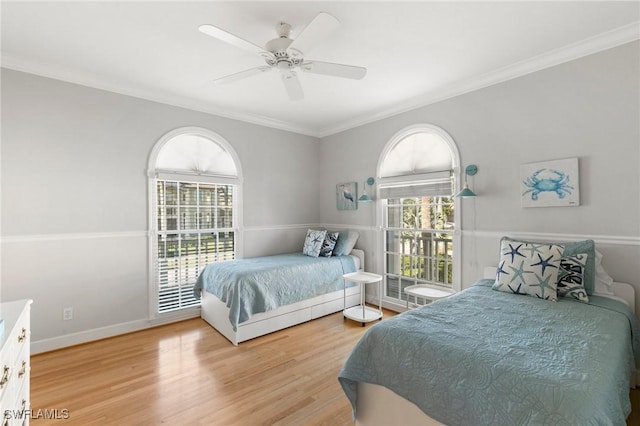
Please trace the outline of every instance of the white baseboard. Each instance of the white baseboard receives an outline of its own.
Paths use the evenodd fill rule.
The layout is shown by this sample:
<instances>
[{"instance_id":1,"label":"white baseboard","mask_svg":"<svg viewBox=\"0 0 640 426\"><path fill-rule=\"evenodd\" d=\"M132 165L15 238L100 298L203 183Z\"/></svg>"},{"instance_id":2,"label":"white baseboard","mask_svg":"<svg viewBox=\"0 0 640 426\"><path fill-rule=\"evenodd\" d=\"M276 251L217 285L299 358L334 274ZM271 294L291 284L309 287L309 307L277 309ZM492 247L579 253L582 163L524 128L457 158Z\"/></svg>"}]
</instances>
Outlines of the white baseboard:
<instances>
[{"instance_id":1,"label":"white baseboard","mask_svg":"<svg viewBox=\"0 0 640 426\"><path fill-rule=\"evenodd\" d=\"M31 354L35 354L42 353L103 339L159 326L188 319L200 317L200 308L195 308L169 314L158 318L139 320L102 327L50 338L40 340L31 342Z\"/></svg>"},{"instance_id":2,"label":"white baseboard","mask_svg":"<svg viewBox=\"0 0 640 426\"><path fill-rule=\"evenodd\" d=\"M406 306L404 301L400 303L401 302L393 302L388 300L382 299L382 307L389 310L400 313L406 311ZM366 294L365 298L365 302L373 306L378 306L379 302L377 295L370 294Z\"/></svg>"}]
</instances>

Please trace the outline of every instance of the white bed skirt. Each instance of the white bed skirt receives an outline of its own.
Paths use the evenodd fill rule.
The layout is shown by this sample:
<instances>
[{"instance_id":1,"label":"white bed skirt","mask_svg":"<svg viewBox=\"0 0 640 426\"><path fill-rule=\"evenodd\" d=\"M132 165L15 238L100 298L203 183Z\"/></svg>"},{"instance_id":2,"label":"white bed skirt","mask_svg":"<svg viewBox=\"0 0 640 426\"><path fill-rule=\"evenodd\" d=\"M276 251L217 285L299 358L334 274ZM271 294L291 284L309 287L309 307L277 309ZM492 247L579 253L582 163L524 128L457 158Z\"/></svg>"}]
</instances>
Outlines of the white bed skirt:
<instances>
[{"instance_id":1,"label":"white bed skirt","mask_svg":"<svg viewBox=\"0 0 640 426\"><path fill-rule=\"evenodd\" d=\"M233 330L229 317L229 308L216 296L205 291L202 294L201 317L235 345L241 342L295 325L330 314L341 311L345 308L344 291L340 290L281 307L271 311L254 315L247 321L239 324L236 331ZM346 288L346 307L356 306L360 301L360 286Z\"/></svg>"},{"instance_id":2,"label":"white bed skirt","mask_svg":"<svg viewBox=\"0 0 640 426\"><path fill-rule=\"evenodd\" d=\"M384 386L369 383L359 382L358 385L357 414L355 424L358 426L380 426L397 425L410 426L414 425L427 426L442 426L443 424L433 419L427 415L414 404L398 395Z\"/></svg>"}]
</instances>

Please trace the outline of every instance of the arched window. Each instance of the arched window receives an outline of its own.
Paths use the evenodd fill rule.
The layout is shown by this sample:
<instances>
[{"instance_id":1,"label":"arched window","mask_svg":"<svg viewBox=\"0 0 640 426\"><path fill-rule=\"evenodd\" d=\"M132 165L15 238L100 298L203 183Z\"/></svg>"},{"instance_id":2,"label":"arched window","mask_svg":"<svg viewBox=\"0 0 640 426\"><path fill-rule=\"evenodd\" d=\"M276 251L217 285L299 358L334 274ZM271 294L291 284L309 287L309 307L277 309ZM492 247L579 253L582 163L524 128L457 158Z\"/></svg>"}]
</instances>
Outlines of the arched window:
<instances>
[{"instance_id":1,"label":"arched window","mask_svg":"<svg viewBox=\"0 0 640 426\"><path fill-rule=\"evenodd\" d=\"M233 259L237 256L238 242L241 178L239 162L233 149L223 138L211 131L199 128L181 128L168 133L158 141L151 154L149 162L150 212L150 240L152 312L156 315L199 305L200 301L193 296L193 287L202 269L207 263Z\"/></svg>"},{"instance_id":2,"label":"arched window","mask_svg":"<svg viewBox=\"0 0 640 426\"><path fill-rule=\"evenodd\" d=\"M439 127L428 125L415 125L398 132L389 142L381 155L378 166L379 197L382 205L382 217L384 253L385 299L392 304L405 304L407 297L403 290L413 285L438 286L452 288L456 274L455 261L459 238L456 233L456 214L454 194L455 176L459 168L459 156L457 148L451 137Z\"/></svg>"}]
</instances>

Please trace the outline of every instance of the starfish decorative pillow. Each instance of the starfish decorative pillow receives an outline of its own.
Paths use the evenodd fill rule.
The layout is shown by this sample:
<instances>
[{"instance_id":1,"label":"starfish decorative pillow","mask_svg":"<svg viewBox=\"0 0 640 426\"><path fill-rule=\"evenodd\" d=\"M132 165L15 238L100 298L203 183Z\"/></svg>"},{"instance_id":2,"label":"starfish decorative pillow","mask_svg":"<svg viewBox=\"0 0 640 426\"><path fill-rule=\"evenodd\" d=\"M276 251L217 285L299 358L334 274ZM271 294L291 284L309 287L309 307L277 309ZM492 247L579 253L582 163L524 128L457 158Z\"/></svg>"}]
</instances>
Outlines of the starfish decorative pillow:
<instances>
[{"instance_id":1,"label":"starfish decorative pillow","mask_svg":"<svg viewBox=\"0 0 640 426\"><path fill-rule=\"evenodd\" d=\"M312 257L319 257L323 243L325 239L326 234L327 230L316 230L308 229L303 247L303 254Z\"/></svg>"},{"instance_id":2,"label":"starfish decorative pillow","mask_svg":"<svg viewBox=\"0 0 640 426\"><path fill-rule=\"evenodd\" d=\"M544 300L557 301L557 284L561 258L564 251L564 246L556 244L541 244L519 241L504 238L501 240L500 255L495 282L492 289L506 292L533 296Z\"/></svg>"}]
</instances>

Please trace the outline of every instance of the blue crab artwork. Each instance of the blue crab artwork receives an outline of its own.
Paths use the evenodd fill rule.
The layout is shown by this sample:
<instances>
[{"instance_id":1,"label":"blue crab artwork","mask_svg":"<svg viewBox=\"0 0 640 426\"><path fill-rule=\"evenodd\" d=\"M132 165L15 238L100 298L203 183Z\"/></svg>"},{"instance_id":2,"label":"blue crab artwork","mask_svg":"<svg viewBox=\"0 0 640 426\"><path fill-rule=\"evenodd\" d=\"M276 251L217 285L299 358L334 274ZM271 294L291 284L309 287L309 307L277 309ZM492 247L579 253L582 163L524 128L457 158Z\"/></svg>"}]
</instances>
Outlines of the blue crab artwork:
<instances>
[{"instance_id":1,"label":"blue crab artwork","mask_svg":"<svg viewBox=\"0 0 640 426\"><path fill-rule=\"evenodd\" d=\"M557 170L543 168L536 171L530 176L525 179L523 183L528 189L521 195L531 194L531 200L538 200L539 194L543 192L555 192L560 200L571 194L574 189L569 183L569 175Z\"/></svg>"}]
</instances>

